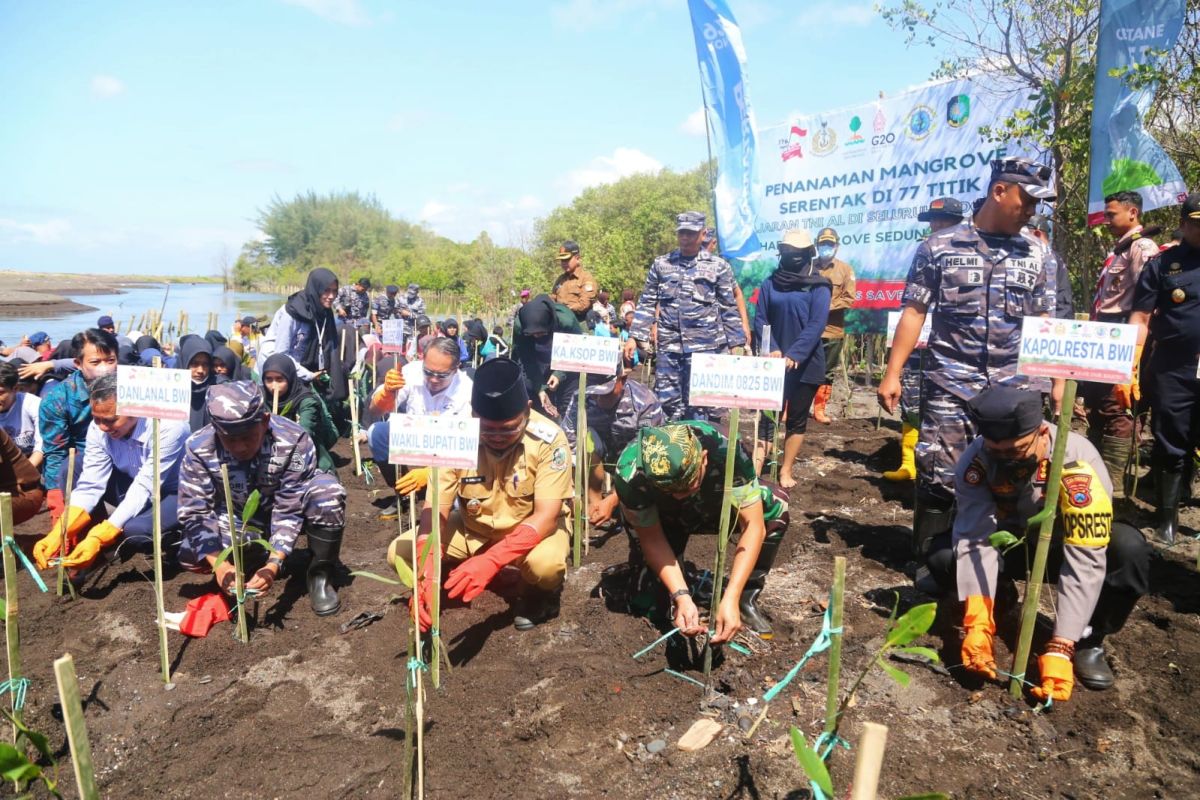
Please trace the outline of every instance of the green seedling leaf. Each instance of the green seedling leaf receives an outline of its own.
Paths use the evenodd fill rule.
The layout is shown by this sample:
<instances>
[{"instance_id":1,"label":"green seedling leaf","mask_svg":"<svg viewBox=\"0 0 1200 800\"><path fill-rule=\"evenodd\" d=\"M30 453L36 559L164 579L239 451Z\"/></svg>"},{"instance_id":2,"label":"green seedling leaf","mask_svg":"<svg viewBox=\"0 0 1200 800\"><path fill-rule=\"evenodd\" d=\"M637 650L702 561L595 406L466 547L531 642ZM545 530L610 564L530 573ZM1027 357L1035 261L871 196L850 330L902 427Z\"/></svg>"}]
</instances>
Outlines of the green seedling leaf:
<instances>
[{"instance_id":1,"label":"green seedling leaf","mask_svg":"<svg viewBox=\"0 0 1200 800\"><path fill-rule=\"evenodd\" d=\"M908 653L922 657L934 663L940 663L940 656L936 651L929 647L917 646L907 646L895 648L895 652Z\"/></svg>"},{"instance_id":2,"label":"green seedling leaf","mask_svg":"<svg viewBox=\"0 0 1200 800\"><path fill-rule=\"evenodd\" d=\"M936 603L928 603L914 607L901 616L890 629L884 647L891 647L907 645L928 631L936 618Z\"/></svg>"},{"instance_id":3,"label":"green seedling leaf","mask_svg":"<svg viewBox=\"0 0 1200 800\"><path fill-rule=\"evenodd\" d=\"M6 742L0 744L0 772L6 779L13 780L23 779L16 776L29 766L34 766L23 753L19 752L15 746Z\"/></svg>"},{"instance_id":4,"label":"green seedling leaf","mask_svg":"<svg viewBox=\"0 0 1200 800\"><path fill-rule=\"evenodd\" d=\"M31 730L23 721L19 720L8 709L0 709L0 710L9 721L19 732L24 734L34 746L41 756L55 764L55 760L51 752L49 745L48 737L40 733Z\"/></svg>"},{"instance_id":5,"label":"green seedling leaf","mask_svg":"<svg viewBox=\"0 0 1200 800\"><path fill-rule=\"evenodd\" d=\"M351 571L349 575L370 579L391 585L401 585L401 581L396 580L389 578L367 571ZM409 584L409 588L411 588L411 584Z\"/></svg>"},{"instance_id":6,"label":"green seedling leaf","mask_svg":"<svg viewBox=\"0 0 1200 800\"><path fill-rule=\"evenodd\" d=\"M257 545L270 553L273 549L271 543L267 540L262 538L256 538L245 542L248 544Z\"/></svg>"},{"instance_id":7,"label":"green seedling leaf","mask_svg":"<svg viewBox=\"0 0 1200 800\"><path fill-rule=\"evenodd\" d=\"M402 583L410 589L414 587L415 579L411 567L401 557L394 559L394 567Z\"/></svg>"},{"instance_id":8,"label":"green seedling leaf","mask_svg":"<svg viewBox=\"0 0 1200 800\"><path fill-rule=\"evenodd\" d=\"M243 508L242 517L243 527L249 524L249 521L254 517L257 512L261 502L261 496L260 491L256 489L250 493Z\"/></svg>"},{"instance_id":9,"label":"green seedling leaf","mask_svg":"<svg viewBox=\"0 0 1200 800\"><path fill-rule=\"evenodd\" d=\"M216 560L216 564L220 564L230 557L232 553L233 549L233 544L225 548L217 555Z\"/></svg>"},{"instance_id":10,"label":"green seedling leaf","mask_svg":"<svg viewBox=\"0 0 1200 800\"><path fill-rule=\"evenodd\" d=\"M1007 531L998 531L988 536L988 541L989 545L1004 552L1022 543L1024 540Z\"/></svg>"},{"instance_id":11,"label":"green seedling leaf","mask_svg":"<svg viewBox=\"0 0 1200 800\"><path fill-rule=\"evenodd\" d=\"M817 753L808 746L803 735L800 730L793 726L790 730L790 734L795 754L807 777L828 796L834 795L831 779L826 765Z\"/></svg>"},{"instance_id":12,"label":"green seedling leaf","mask_svg":"<svg viewBox=\"0 0 1200 800\"><path fill-rule=\"evenodd\" d=\"M906 672L886 662L882 658L878 658L877 662L882 669L897 683L901 686L906 687L909 685L910 677Z\"/></svg>"}]
</instances>

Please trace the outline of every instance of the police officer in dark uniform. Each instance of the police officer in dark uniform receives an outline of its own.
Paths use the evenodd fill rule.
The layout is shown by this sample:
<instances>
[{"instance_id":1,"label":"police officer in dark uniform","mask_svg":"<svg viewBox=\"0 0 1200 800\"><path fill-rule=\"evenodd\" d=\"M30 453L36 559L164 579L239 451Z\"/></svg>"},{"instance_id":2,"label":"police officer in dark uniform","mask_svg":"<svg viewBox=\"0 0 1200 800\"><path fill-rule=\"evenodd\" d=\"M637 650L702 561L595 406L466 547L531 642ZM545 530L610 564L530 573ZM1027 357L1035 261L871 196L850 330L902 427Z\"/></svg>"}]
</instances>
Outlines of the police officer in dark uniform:
<instances>
[{"instance_id":1,"label":"police officer in dark uniform","mask_svg":"<svg viewBox=\"0 0 1200 800\"><path fill-rule=\"evenodd\" d=\"M1148 367L1153 385L1152 400L1152 429L1154 436L1154 464L1158 515L1155 537L1168 546L1174 543L1178 526L1178 507L1184 488L1186 462L1200 442L1200 428L1194 421L1200 399L1200 191L1188 196L1182 207L1181 222L1182 243L1164 251L1145 265L1138 281L1129 322L1139 326L1139 344L1145 344L1148 331L1153 348ZM1132 395L1138 398L1136 366Z\"/></svg>"}]
</instances>

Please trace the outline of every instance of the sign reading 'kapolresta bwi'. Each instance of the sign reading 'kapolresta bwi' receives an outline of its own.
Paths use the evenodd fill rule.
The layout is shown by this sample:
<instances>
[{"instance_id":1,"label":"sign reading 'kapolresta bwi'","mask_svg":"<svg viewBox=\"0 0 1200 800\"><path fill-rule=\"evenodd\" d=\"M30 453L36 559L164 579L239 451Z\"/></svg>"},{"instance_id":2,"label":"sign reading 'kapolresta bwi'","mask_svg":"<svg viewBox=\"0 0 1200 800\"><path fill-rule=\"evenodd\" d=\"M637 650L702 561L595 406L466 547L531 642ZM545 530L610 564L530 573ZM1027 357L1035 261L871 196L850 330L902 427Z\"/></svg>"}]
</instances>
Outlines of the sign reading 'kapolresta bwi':
<instances>
[{"instance_id":1,"label":"sign reading 'kapolresta bwi'","mask_svg":"<svg viewBox=\"0 0 1200 800\"><path fill-rule=\"evenodd\" d=\"M696 353L692 355L689 388L689 404L694 406L778 410L782 408L784 387L785 363L783 358L724 355L712 353Z\"/></svg>"},{"instance_id":2,"label":"sign reading 'kapolresta bwi'","mask_svg":"<svg viewBox=\"0 0 1200 800\"><path fill-rule=\"evenodd\" d=\"M382 321L382 334L381 339L383 352L388 353L396 353L403 352L404 338L404 321L400 319L388 319Z\"/></svg>"},{"instance_id":3,"label":"sign reading 'kapolresta bwi'","mask_svg":"<svg viewBox=\"0 0 1200 800\"><path fill-rule=\"evenodd\" d=\"M1104 383L1125 384L1131 381L1137 341L1137 325L1026 317L1023 323L1018 368L1019 373L1033 376L1081 380Z\"/></svg>"},{"instance_id":4,"label":"sign reading 'kapolresta bwi'","mask_svg":"<svg viewBox=\"0 0 1200 800\"><path fill-rule=\"evenodd\" d=\"M191 391L191 378L188 370L121 365L117 369L117 415L183 421L189 418Z\"/></svg>"},{"instance_id":5,"label":"sign reading 'kapolresta bwi'","mask_svg":"<svg viewBox=\"0 0 1200 800\"><path fill-rule=\"evenodd\" d=\"M887 326L886 343L888 348L892 348L902 311L890 311L887 316ZM931 331L933 313L926 313L923 325L919 333L916 348L926 348Z\"/></svg>"},{"instance_id":6,"label":"sign reading 'kapolresta bwi'","mask_svg":"<svg viewBox=\"0 0 1200 800\"><path fill-rule=\"evenodd\" d=\"M611 337L599 337L574 334L553 333L551 369L564 371L611 376L615 374L621 355L621 343L619 339Z\"/></svg>"},{"instance_id":7,"label":"sign reading 'kapolresta bwi'","mask_svg":"<svg viewBox=\"0 0 1200 800\"><path fill-rule=\"evenodd\" d=\"M391 414L389 418L389 446L388 463L413 466L446 467L460 469L470 469L477 467L479 439L479 419L470 416L444 415L433 416L427 415Z\"/></svg>"}]
</instances>

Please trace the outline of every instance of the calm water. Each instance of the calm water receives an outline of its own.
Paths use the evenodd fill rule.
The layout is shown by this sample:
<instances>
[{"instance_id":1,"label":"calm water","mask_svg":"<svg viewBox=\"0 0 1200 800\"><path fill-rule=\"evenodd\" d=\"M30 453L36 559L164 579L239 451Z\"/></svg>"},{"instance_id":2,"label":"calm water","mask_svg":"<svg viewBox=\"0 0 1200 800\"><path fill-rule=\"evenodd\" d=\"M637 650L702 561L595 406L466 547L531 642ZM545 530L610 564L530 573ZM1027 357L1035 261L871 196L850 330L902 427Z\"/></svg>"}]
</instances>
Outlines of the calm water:
<instances>
[{"instance_id":1,"label":"calm water","mask_svg":"<svg viewBox=\"0 0 1200 800\"><path fill-rule=\"evenodd\" d=\"M39 319L35 317L0 317L0 339L11 345L20 340L21 336L39 331L47 332L54 343L72 336L84 328L94 326L99 315L108 314L114 318L122 334L126 333L132 316L138 318L150 310L157 312L162 307L167 284L150 284L143 287L130 288L119 294L89 295L64 295L77 303L95 307L95 311L71 313ZM171 284L163 316L164 333L168 325L178 322L180 311L187 311L191 332L203 334L209 312L216 312L219 316L218 329L228 336L233 321L248 314L260 317L273 315L284 300L278 295L243 292L227 292L219 284L203 284L189 285Z\"/></svg>"}]
</instances>

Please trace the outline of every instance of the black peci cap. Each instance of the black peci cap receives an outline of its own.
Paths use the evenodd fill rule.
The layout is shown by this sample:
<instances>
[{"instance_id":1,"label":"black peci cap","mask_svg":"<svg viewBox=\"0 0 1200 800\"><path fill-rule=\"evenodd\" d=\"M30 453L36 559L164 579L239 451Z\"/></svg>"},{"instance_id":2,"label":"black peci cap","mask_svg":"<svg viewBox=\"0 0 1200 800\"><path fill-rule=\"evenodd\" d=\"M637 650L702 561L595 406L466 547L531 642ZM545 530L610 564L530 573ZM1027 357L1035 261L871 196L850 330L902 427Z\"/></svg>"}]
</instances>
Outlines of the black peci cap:
<instances>
[{"instance_id":1,"label":"black peci cap","mask_svg":"<svg viewBox=\"0 0 1200 800\"><path fill-rule=\"evenodd\" d=\"M471 405L477 416L490 421L505 421L518 416L528 407L529 397L519 364L507 358L497 358L485 362L476 369L473 381Z\"/></svg>"},{"instance_id":2,"label":"black peci cap","mask_svg":"<svg viewBox=\"0 0 1200 800\"><path fill-rule=\"evenodd\" d=\"M991 441L1002 441L1022 437L1037 430L1043 422L1042 399L1040 392L1012 387L996 386L985 390L970 400L967 405L981 436Z\"/></svg>"}]
</instances>

